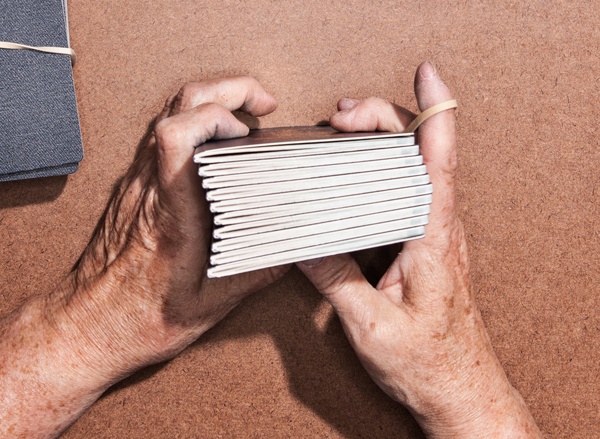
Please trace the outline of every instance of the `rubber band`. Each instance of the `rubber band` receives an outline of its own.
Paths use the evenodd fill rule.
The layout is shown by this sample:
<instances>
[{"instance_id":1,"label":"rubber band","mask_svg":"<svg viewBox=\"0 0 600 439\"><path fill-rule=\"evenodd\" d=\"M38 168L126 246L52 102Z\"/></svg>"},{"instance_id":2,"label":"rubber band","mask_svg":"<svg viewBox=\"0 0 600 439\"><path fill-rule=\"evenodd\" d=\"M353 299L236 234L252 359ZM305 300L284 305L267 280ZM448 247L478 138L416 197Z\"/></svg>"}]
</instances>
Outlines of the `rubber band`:
<instances>
[{"instance_id":1,"label":"rubber band","mask_svg":"<svg viewBox=\"0 0 600 439\"><path fill-rule=\"evenodd\" d=\"M0 41L0 49L19 50L29 50L41 52L45 53L67 55L70 57L72 66L74 66L76 62L76 55L74 50L70 48L57 47L47 46L30 46L22 44L7 42Z\"/></svg>"},{"instance_id":2,"label":"rubber band","mask_svg":"<svg viewBox=\"0 0 600 439\"><path fill-rule=\"evenodd\" d=\"M429 118L434 115L446 110L456 108L458 107L457 101L453 99L454 100L449 100L433 106L429 108L421 113L405 128L404 133L411 133L415 132L418 127Z\"/></svg>"}]
</instances>

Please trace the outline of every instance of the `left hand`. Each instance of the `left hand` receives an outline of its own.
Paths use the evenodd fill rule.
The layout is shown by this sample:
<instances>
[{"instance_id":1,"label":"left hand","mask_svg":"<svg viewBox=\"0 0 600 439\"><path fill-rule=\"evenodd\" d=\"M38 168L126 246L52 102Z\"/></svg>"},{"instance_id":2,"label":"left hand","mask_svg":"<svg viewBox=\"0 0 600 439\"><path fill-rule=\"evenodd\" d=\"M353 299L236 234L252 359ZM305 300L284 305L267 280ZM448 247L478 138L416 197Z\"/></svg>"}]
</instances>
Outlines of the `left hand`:
<instances>
[{"instance_id":1,"label":"left hand","mask_svg":"<svg viewBox=\"0 0 600 439\"><path fill-rule=\"evenodd\" d=\"M278 267L212 281L205 277L210 241L211 219L193 160L194 147L212 138L240 137L248 134L248 127L236 119L231 111L240 110L255 116L267 115L277 107L275 99L253 78L235 78L188 84L169 100L155 122L152 133L141 146L132 165L118 185L86 249L67 279L49 294L33 297L0 322L0 437L54 437L66 428L111 385L138 369L173 357L219 321L245 297L281 277L288 267Z\"/></svg>"},{"instance_id":2,"label":"left hand","mask_svg":"<svg viewBox=\"0 0 600 439\"><path fill-rule=\"evenodd\" d=\"M76 290L88 290L87 309L99 300L91 315L86 315L81 324L89 325L91 319L108 331L108 326L121 328L125 333L111 336L127 340L129 358L116 359L125 367L123 372L172 357L220 320L247 295L267 285L282 276L288 267L276 267L216 280L205 278L210 245L211 219L204 193L192 158L195 147L210 139L240 137L248 134L248 127L235 118L231 111L240 110L257 117L271 113L277 106L275 99L254 79L247 76L188 84L168 100L163 111L157 118L152 135L139 151L134 162L117 188L93 237L73 273ZM97 289L107 290L112 302L106 303L107 295L98 295ZM128 326L132 321L142 324Z\"/></svg>"}]
</instances>

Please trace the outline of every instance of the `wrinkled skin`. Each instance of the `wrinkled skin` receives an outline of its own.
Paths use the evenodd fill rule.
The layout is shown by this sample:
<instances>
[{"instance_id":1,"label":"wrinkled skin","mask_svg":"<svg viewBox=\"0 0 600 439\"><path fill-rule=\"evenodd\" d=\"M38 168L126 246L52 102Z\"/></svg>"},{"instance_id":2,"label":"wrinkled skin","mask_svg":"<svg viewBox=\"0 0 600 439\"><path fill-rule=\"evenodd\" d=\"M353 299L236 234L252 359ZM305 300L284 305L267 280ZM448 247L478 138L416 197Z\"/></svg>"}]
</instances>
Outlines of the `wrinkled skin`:
<instances>
[{"instance_id":1,"label":"wrinkled skin","mask_svg":"<svg viewBox=\"0 0 600 439\"><path fill-rule=\"evenodd\" d=\"M75 269L75 277L78 286L86 286L109 271L128 284L135 278L134 293L143 306L156 307L159 328L147 328L150 338L160 332L169 339L150 340L156 347L157 359L167 358L179 351L220 320L247 295L264 287L283 275L289 267L277 267L216 280L207 279L205 275L209 252L211 219L195 165L191 159L195 147L210 139L221 139L248 135L248 127L235 118L230 111L241 110L255 117L273 112L277 106L275 99L254 79L246 77L234 78L188 84L168 100L163 111L157 118L153 133L142 147L110 202L105 215Z\"/></svg>"},{"instance_id":2,"label":"wrinkled skin","mask_svg":"<svg viewBox=\"0 0 600 439\"><path fill-rule=\"evenodd\" d=\"M126 174L119 183L89 243L70 275L49 294L34 297L0 321L0 437L55 437L83 413L111 385L140 368L172 358L219 321L246 296L283 276L288 267L279 267L216 280L206 279L211 220L192 158L194 147L207 140L245 136L249 129L230 112L237 109L257 117L274 111L277 102L254 79L242 77L189 84L168 100ZM349 255L298 264L305 274L333 304L358 355L375 382L393 398L407 406L431 437L535 436L538 430L517 392L509 384L493 352L471 294L468 279L468 260L463 230L455 212L454 177L456 166L454 115L450 111L430 119L420 128L419 138L435 191L426 239L408 243L376 288L370 287ZM373 97L364 101L341 100L330 124L343 131L364 130L401 130L413 116L410 112ZM417 98L421 110L450 97L448 92L428 63L418 69L416 85Z\"/></svg>"},{"instance_id":3,"label":"wrinkled skin","mask_svg":"<svg viewBox=\"0 0 600 439\"><path fill-rule=\"evenodd\" d=\"M255 79L245 77L188 84L169 100L155 122L153 130L141 146L133 163L117 187L90 241L71 274L51 294L32 298L0 323L0 411L0 436L53 437L73 421L111 385L142 367L172 358L220 320L245 297L280 278L289 267L278 267L216 280L205 277L209 251L211 221L195 164L191 161L195 147L207 140L246 136L249 129L230 112L238 109L256 117L274 111L278 104Z\"/></svg>"},{"instance_id":4,"label":"wrinkled skin","mask_svg":"<svg viewBox=\"0 0 600 439\"><path fill-rule=\"evenodd\" d=\"M454 111L446 111L430 118L419 128L418 140L434 189L430 215L425 238L405 243L400 252L376 286L371 286L364 277L355 261L347 254L298 263L299 267L331 303L339 316L349 340L369 374L387 394L410 409L430 437L537 437L539 432L520 395L510 384L493 351L473 296L469 280L469 262L464 230L456 212L455 179L457 167L457 149ZM338 102L338 112L330 118L330 125L341 131L368 131L373 130L402 131L415 116L402 108L378 98L370 98L363 101L343 99ZM418 68L415 80L415 94L421 111L453 98L431 64L425 63Z\"/></svg>"}]
</instances>

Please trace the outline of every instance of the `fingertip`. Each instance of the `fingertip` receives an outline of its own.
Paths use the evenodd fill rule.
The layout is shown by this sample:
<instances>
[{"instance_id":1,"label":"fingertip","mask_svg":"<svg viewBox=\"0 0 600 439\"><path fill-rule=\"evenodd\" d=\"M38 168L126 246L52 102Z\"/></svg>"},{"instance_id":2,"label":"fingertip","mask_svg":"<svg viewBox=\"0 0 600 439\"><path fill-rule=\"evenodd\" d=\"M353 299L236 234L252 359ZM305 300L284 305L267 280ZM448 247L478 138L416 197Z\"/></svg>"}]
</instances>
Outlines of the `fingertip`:
<instances>
[{"instance_id":1,"label":"fingertip","mask_svg":"<svg viewBox=\"0 0 600 439\"><path fill-rule=\"evenodd\" d=\"M243 122L232 116L233 117L229 117L222 122L222 126L217 127L213 136L211 140L218 140L235 138L244 137L248 135L251 129L245 124Z\"/></svg>"},{"instance_id":2,"label":"fingertip","mask_svg":"<svg viewBox=\"0 0 600 439\"><path fill-rule=\"evenodd\" d=\"M342 111L351 109L358 105L361 101L360 100L348 98L344 97L345 98L342 98L338 101L337 106L338 111Z\"/></svg>"},{"instance_id":3,"label":"fingertip","mask_svg":"<svg viewBox=\"0 0 600 439\"><path fill-rule=\"evenodd\" d=\"M296 263L298 267L321 293L327 296L332 296L346 288L348 284L354 284L364 279L356 261L349 254L343 254L319 258Z\"/></svg>"},{"instance_id":4,"label":"fingertip","mask_svg":"<svg viewBox=\"0 0 600 439\"><path fill-rule=\"evenodd\" d=\"M426 61L420 64L415 75L415 93L420 111L423 111L439 103L452 99L452 95L450 91L439 75L434 65L430 61Z\"/></svg>"},{"instance_id":5,"label":"fingertip","mask_svg":"<svg viewBox=\"0 0 600 439\"><path fill-rule=\"evenodd\" d=\"M261 90L254 96L247 101L247 102L239 109L251 115L256 117L268 115L276 110L278 106L278 103L275 98L269 93L264 90Z\"/></svg>"},{"instance_id":6,"label":"fingertip","mask_svg":"<svg viewBox=\"0 0 600 439\"><path fill-rule=\"evenodd\" d=\"M257 79L247 76L249 77L243 77L239 80L246 83L247 96L243 104L240 109L254 116L263 116L271 113L277 109L278 103L275 97L265 89L261 83Z\"/></svg>"},{"instance_id":7,"label":"fingertip","mask_svg":"<svg viewBox=\"0 0 600 439\"><path fill-rule=\"evenodd\" d=\"M341 110L334 114L330 118L330 125L336 129L343 132L372 131L380 130L381 124L389 119L389 115L381 110L390 104L379 98L371 97L355 103L347 102L344 104L348 107Z\"/></svg>"},{"instance_id":8,"label":"fingertip","mask_svg":"<svg viewBox=\"0 0 600 439\"><path fill-rule=\"evenodd\" d=\"M438 76L437 74L437 70L434 65L430 62L428 61L423 61L419 66L417 70L417 74L420 78L424 80L428 80L433 79Z\"/></svg>"},{"instance_id":9,"label":"fingertip","mask_svg":"<svg viewBox=\"0 0 600 439\"><path fill-rule=\"evenodd\" d=\"M455 110L446 110L430 117L418 129L417 138L433 187L433 199L425 239L408 243L404 246L408 250L419 247L422 243L433 243L446 246L448 235L445 231L447 227L456 217L455 205L456 201L455 180L458 163L455 117ZM420 110L424 111L433 106L452 99L452 95L449 89L440 77L434 66L428 62L424 62L418 68L415 75L415 92Z\"/></svg>"},{"instance_id":10,"label":"fingertip","mask_svg":"<svg viewBox=\"0 0 600 439\"><path fill-rule=\"evenodd\" d=\"M352 114L355 108L350 108L348 109L342 110L335 113L329 118L329 124L334 128L339 131L345 132L353 130L352 122L353 118Z\"/></svg>"},{"instance_id":11,"label":"fingertip","mask_svg":"<svg viewBox=\"0 0 600 439\"><path fill-rule=\"evenodd\" d=\"M267 102L265 106L265 111L263 115L269 114L276 110L277 109L279 104L276 98L270 93L265 91L267 98Z\"/></svg>"}]
</instances>

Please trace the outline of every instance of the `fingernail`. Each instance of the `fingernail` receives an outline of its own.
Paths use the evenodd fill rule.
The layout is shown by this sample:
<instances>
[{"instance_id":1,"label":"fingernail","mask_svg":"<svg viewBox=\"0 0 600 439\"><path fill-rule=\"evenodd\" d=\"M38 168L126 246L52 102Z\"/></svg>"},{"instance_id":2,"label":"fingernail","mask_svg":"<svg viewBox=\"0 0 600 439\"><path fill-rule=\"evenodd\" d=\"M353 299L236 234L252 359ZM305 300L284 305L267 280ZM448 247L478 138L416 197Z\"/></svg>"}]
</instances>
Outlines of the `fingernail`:
<instances>
[{"instance_id":1,"label":"fingernail","mask_svg":"<svg viewBox=\"0 0 600 439\"><path fill-rule=\"evenodd\" d=\"M426 80L430 80L436 78L437 78L437 73L436 69L433 64L428 61L427 61L425 62L424 62L419 70L419 74L422 79Z\"/></svg>"},{"instance_id":2,"label":"fingernail","mask_svg":"<svg viewBox=\"0 0 600 439\"><path fill-rule=\"evenodd\" d=\"M323 257L319 258L317 258L304 261L298 262L298 264L311 268L313 268L321 264L325 258Z\"/></svg>"},{"instance_id":3,"label":"fingernail","mask_svg":"<svg viewBox=\"0 0 600 439\"><path fill-rule=\"evenodd\" d=\"M360 101L358 100L344 97L340 101L340 106L342 106L344 110L349 110L355 107Z\"/></svg>"}]
</instances>

